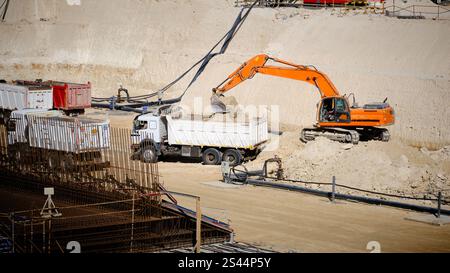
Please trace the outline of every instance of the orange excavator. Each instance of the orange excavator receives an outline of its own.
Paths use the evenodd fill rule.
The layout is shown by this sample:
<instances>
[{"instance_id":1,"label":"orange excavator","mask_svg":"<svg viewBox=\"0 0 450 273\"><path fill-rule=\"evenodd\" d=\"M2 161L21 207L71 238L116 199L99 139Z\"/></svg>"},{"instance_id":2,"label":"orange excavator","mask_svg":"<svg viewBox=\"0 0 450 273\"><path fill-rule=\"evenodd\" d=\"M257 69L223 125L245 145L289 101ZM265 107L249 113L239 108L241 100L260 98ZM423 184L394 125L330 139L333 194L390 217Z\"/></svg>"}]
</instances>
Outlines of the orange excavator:
<instances>
[{"instance_id":1,"label":"orange excavator","mask_svg":"<svg viewBox=\"0 0 450 273\"><path fill-rule=\"evenodd\" d=\"M262 74L303 81L311 84L317 87L321 97L321 101L317 105L317 121L312 128L304 128L301 133L300 139L305 142L313 140L318 136L322 136L332 140L357 144L360 140L374 140L389 141L390 136L389 131L385 128L379 128L385 126L394 124L395 118L394 110L387 102L387 97L383 102L367 104L360 108L355 101L355 97L353 93L342 96L334 85L325 74L317 70L314 66L306 65L298 65L263 54L254 57L244 63L213 90L211 101L213 108L225 111L226 107L223 94L235 87L244 81L253 78L257 73ZM266 65L267 61L271 61L282 65L283 66ZM348 101L351 96L354 103L350 106Z\"/></svg>"}]
</instances>

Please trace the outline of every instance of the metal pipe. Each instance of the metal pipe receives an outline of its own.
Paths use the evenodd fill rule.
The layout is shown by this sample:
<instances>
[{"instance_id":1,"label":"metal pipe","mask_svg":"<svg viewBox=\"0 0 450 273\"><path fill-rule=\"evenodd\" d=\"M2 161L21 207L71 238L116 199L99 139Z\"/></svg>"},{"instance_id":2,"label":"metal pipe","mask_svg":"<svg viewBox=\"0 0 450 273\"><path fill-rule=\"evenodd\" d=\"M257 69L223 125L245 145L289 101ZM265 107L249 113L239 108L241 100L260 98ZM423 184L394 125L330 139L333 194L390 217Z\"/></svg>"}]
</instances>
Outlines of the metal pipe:
<instances>
[{"instance_id":1,"label":"metal pipe","mask_svg":"<svg viewBox=\"0 0 450 273\"><path fill-rule=\"evenodd\" d=\"M331 200L334 204L335 200L335 195L336 179L334 175L332 178L332 193Z\"/></svg>"},{"instance_id":2,"label":"metal pipe","mask_svg":"<svg viewBox=\"0 0 450 273\"><path fill-rule=\"evenodd\" d=\"M357 201L369 204L382 205L423 212L425 212L433 214L437 214L439 210L439 214L450 215L450 210L445 210L429 207L418 205L380 199L361 196L356 196L347 194L335 193L335 198L337 199L350 200ZM247 179L247 183L251 185L262 186L294 191L313 194L330 198L331 192L307 188L293 185L288 185L259 180L251 179Z\"/></svg>"},{"instance_id":3,"label":"metal pipe","mask_svg":"<svg viewBox=\"0 0 450 273\"><path fill-rule=\"evenodd\" d=\"M442 194L440 191L438 194L438 204L437 213L437 217L440 218L441 214L441 202Z\"/></svg>"}]
</instances>

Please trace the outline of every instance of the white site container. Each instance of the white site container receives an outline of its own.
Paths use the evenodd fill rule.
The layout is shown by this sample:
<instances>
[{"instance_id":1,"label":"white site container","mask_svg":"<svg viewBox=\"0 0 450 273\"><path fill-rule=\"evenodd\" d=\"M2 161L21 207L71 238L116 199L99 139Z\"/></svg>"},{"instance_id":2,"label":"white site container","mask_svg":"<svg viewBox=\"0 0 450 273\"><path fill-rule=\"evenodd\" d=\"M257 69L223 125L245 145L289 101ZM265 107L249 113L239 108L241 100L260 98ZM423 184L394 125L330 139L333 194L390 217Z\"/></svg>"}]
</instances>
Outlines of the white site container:
<instances>
[{"instance_id":1,"label":"white site container","mask_svg":"<svg viewBox=\"0 0 450 273\"><path fill-rule=\"evenodd\" d=\"M46 110L40 109L25 109L21 110L13 111L11 115L10 119L7 125L8 129L8 144L10 145L22 143L28 143L28 132L27 128L28 124L28 120L27 115L42 113L47 112ZM54 115L58 115L60 113L57 111L48 111L53 113Z\"/></svg>"},{"instance_id":2,"label":"white site container","mask_svg":"<svg viewBox=\"0 0 450 273\"><path fill-rule=\"evenodd\" d=\"M53 91L51 87L44 87L22 86L18 85L4 84L0 83L0 108L8 110L20 110L28 108L29 109L53 109Z\"/></svg>"},{"instance_id":3,"label":"white site container","mask_svg":"<svg viewBox=\"0 0 450 273\"><path fill-rule=\"evenodd\" d=\"M110 147L110 126L108 121L104 121L91 119L64 116L60 111L41 112L29 113L25 115L26 121L21 123L26 123L25 135L28 139L29 145L31 147L57 151L69 152L78 154L80 153L96 151ZM22 130L17 127L19 122L16 123L16 140Z\"/></svg>"},{"instance_id":4,"label":"white site container","mask_svg":"<svg viewBox=\"0 0 450 273\"><path fill-rule=\"evenodd\" d=\"M183 118L177 119L167 116L168 139L169 145L183 145L192 146L230 148L248 149L252 149L269 140L268 131L268 126L266 118L254 118L247 121L227 121L205 120L201 118Z\"/></svg>"}]
</instances>

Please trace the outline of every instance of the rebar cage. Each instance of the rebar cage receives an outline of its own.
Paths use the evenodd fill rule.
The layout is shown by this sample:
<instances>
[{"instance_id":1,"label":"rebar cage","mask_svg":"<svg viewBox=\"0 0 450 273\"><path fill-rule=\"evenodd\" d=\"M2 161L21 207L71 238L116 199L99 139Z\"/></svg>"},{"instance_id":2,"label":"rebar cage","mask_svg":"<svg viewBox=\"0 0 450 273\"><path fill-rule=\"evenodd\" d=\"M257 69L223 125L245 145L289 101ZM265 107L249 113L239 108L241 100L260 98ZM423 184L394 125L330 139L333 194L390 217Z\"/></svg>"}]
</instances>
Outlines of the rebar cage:
<instances>
[{"instance_id":1,"label":"rebar cage","mask_svg":"<svg viewBox=\"0 0 450 273\"><path fill-rule=\"evenodd\" d=\"M0 242L4 238L11 247L5 252L26 253L63 253L75 251L71 246L79 244L82 252L147 252L180 247L189 247L195 244L196 220L171 206L162 197L157 163L145 163L138 159L132 160L134 152L131 148L131 129L108 128L107 144L87 143L84 149L64 149L62 144L56 146L51 143L32 145L29 139L18 141L13 139L13 128L7 124L0 126L0 195L15 194L15 206L12 212L0 208ZM47 132L43 129L36 133L41 135L50 134L49 141L62 142L61 138L74 138L72 143L80 145L82 141L98 140L99 130L88 124L66 124L63 119L54 119L51 126L59 129L54 132ZM229 231L203 223L201 231L202 243L206 244L227 241L231 236ZM45 187L53 187L55 191L54 201L57 207L47 210L46 215L56 215L52 217L43 216L41 207L37 205L30 209L27 204L32 200L41 200L44 205L45 198L42 194ZM90 138L86 138L86 133L89 129ZM69 136L60 132L73 133ZM77 130L84 133L77 134Z\"/></svg>"}]
</instances>

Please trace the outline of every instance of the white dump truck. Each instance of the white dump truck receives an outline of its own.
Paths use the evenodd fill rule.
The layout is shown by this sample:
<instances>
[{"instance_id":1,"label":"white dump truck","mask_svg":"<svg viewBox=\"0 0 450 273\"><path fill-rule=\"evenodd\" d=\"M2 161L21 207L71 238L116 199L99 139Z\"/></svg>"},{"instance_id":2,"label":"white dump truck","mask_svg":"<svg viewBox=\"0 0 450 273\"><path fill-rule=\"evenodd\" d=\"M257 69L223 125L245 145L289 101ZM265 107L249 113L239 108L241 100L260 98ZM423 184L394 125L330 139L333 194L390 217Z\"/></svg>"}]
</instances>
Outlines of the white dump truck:
<instances>
[{"instance_id":1,"label":"white dump truck","mask_svg":"<svg viewBox=\"0 0 450 273\"><path fill-rule=\"evenodd\" d=\"M10 116L12 111L18 110L29 109L41 109L48 110L53 108L53 91L51 86L25 86L8 84L4 83L0 83L0 123L5 124Z\"/></svg>"},{"instance_id":2,"label":"white dump truck","mask_svg":"<svg viewBox=\"0 0 450 273\"><path fill-rule=\"evenodd\" d=\"M63 112L54 110L46 111L38 109L26 109L22 110L13 111L7 125L8 137L8 152L13 160L23 163L38 164L50 169L57 169L67 171L78 169L83 166L94 167L102 166L106 163L101 162L101 151L110 147L110 126L108 121L97 120L84 118L65 116Z\"/></svg>"},{"instance_id":3,"label":"white dump truck","mask_svg":"<svg viewBox=\"0 0 450 273\"><path fill-rule=\"evenodd\" d=\"M139 159L145 162L156 162L159 156L174 154L185 157L198 158L202 158L204 164L211 165L215 165L219 164L223 161L227 161L232 165L237 165L246 160L255 158L261 150L263 146L268 140L268 126L266 118L249 118L242 120L223 120L217 117L213 118L196 115L179 115L155 113L149 113L140 115L135 118L132 133L132 148L134 152L133 159Z\"/></svg>"}]
</instances>

